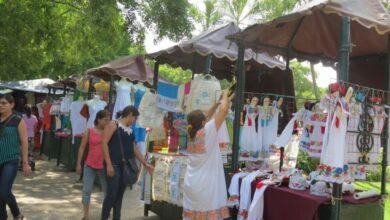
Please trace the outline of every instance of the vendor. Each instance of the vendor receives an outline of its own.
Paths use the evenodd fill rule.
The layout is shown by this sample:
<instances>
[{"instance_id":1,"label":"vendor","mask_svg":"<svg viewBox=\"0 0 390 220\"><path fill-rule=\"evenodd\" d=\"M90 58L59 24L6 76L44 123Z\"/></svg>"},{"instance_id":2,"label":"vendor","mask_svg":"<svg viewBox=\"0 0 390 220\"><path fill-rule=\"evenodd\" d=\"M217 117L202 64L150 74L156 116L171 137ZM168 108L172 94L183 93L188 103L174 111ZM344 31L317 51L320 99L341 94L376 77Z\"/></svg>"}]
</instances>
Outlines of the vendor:
<instances>
[{"instance_id":1,"label":"vendor","mask_svg":"<svg viewBox=\"0 0 390 220\"><path fill-rule=\"evenodd\" d=\"M190 139L187 150L189 153L187 168L184 180L183 216L184 220L188 220L197 219L200 215L204 219L223 219L229 217L229 211L227 207L227 194L223 164L221 153L219 148L218 137L218 131L227 116L231 99L228 96L228 91L223 91L220 102L213 105L206 114L199 110L194 110L188 115L187 120L189 125L188 130L188 134ZM219 110L215 115L214 113L220 104Z\"/></svg>"}]
</instances>

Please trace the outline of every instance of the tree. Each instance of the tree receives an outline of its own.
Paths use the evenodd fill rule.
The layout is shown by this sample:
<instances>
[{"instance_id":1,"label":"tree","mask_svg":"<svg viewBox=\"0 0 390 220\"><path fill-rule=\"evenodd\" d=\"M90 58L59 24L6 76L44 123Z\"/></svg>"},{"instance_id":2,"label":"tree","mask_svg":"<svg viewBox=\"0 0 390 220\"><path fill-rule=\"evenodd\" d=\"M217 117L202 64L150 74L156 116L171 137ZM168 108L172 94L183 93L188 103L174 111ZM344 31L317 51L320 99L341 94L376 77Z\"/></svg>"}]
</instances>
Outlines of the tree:
<instances>
[{"instance_id":1,"label":"tree","mask_svg":"<svg viewBox=\"0 0 390 220\"><path fill-rule=\"evenodd\" d=\"M189 34L192 28L192 24L188 15L188 2L184 0L173 1L163 0L148 0L139 2L135 0L125 0L117 1L130 9L124 18L115 0L52 0L48 1L34 0L1 0L0 5L0 62L0 80L4 81L48 77L56 78L57 76L64 77L71 74L79 74L90 68L109 61L121 56L145 52L142 44L145 25L152 26L156 30L160 37L166 36L173 39L180 38ZM142 17L140 22L135 12ZM156 6L159 2L163 10Z\"/></svg>"}]
</instances>

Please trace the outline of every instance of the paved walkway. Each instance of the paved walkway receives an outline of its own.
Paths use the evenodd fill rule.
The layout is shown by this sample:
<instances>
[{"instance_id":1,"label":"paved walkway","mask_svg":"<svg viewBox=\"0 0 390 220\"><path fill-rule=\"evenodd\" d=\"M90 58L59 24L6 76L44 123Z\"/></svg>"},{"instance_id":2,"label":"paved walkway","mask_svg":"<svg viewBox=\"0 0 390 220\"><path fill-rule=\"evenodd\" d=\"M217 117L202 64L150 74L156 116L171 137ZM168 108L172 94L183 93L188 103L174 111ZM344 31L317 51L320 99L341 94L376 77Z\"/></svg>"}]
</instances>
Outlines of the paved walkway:
<instances>
[{"instance_id":1,"label":"paved walkway","mask_svg":"<svg viewBox=\"0 0 390 220\"><path fill-rule=\"evenodd\" d=\"M39 160L36 165L36 170L31 177L24 178L20 171L14 185L13 191L16 197L22 212L27 220L76 220L82 218L82 213L81 194L82 184L78 180L78 175L73 172L67 172L61 167L56 167L55 160L49 161L51 162ZM122 220L139 220L144 219L151 220L158 220L159 218L154 216L143 218L143 203L139 199L139 188L138 186L133 190L127 190L125 194L122 209ZM91 200L91 220L98 220L100 217L102 195L99 191L99 188L95 188Z\"/></svg>"}]
</instances>

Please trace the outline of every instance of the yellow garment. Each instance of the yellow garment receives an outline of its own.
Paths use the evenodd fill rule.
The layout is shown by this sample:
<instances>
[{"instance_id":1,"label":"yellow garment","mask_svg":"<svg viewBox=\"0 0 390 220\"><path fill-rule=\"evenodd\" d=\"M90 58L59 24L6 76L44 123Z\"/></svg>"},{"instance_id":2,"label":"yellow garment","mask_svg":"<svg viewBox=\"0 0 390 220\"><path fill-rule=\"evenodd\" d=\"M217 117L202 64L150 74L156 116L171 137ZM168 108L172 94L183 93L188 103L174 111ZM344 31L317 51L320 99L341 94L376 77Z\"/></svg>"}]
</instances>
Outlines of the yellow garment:
<instances>
[{"instance_id":1,"label":"yellow garment","mask_svg":"<svg viewBox=\"0 0 390 220\"><path fill-rule=\"evenodd\" d=\"M101 78L100 82L95 84L94 87L96 90L97 91L105 91L105 92L109 91L109 84L103 80Z\"/></svg>"}]
</instances>

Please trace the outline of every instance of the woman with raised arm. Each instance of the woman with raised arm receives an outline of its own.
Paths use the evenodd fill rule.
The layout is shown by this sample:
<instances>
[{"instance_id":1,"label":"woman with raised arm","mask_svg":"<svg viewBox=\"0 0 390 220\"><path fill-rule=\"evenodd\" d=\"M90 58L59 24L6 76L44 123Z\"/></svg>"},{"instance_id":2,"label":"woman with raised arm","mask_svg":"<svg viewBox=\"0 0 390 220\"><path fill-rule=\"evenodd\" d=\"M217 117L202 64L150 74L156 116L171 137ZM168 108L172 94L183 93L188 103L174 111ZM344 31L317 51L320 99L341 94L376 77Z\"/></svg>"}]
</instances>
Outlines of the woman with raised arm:
<instances>
[{"instance_id":1,"label":"woman with raised arm","mask_svg":"<svg viewBox=\"0 0 390 220\"><path fill-rule=\"evenodd\" d=\"M226 206L227 202L227 193L223 163L218 141L218 131L227 116L231 100L228 96L228 91L223 91L220 102L211 107L209 111L205 114L199 110L195 110L188 115L187 120L189 125L188 127L189 143L187 149L189 154L187 168L184 180L183 216L184 220L201 219L223 219L229 217L229 211ZM216 114L215 112L219 105L219 110Z\"/></svg>"}]
</instances>

